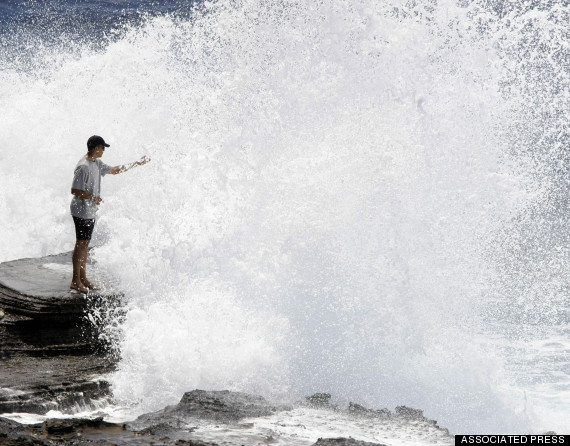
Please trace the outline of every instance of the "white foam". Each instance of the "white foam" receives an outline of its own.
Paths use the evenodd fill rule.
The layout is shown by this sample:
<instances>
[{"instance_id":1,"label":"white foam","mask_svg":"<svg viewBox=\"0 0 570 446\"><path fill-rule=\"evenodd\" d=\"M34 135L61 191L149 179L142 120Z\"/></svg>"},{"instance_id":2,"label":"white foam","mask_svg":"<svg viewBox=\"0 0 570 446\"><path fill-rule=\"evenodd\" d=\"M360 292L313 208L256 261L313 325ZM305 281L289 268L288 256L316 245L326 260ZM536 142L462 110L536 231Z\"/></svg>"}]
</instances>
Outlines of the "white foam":
<instances>
[{"instance_id":1,"label":"white foam","mask_svg":"<svg viewBox=\"0 0 570 446\"><path fill-rule=\"evenodd\" d=\"M396 419L385 420L353 417L343 413L313 409L296 409L291 411L283 412L267 417L241 420L238 425L230 426L219 424L192 425L195 429L191 437L205 441L225 441L231 444L255 445L268 440L275 444L279 444L295 446L308 446L316 443L319 438L352 438L356 440L395 446L410 446L430 444L437 445L446 445L453 444L453 438L443 431L427 423L414 420L409 421Z\"/></svg>"}]
</instances>

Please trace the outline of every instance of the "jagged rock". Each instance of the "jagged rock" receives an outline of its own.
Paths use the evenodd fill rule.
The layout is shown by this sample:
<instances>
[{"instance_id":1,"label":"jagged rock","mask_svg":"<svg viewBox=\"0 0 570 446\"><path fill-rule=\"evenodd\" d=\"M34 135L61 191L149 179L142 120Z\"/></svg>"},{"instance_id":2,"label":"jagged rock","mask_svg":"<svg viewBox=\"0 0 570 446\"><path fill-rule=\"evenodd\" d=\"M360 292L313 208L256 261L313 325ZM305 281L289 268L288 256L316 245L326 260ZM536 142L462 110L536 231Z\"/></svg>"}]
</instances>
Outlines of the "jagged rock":
<instances>
[{"instance_id":1,"label":"jagged rock","mask_svg":"<svg viewBox=\"0 0 570 446\"><path fill-rule=\"evenodd\" d=\"M443 432L449 434L448 430L438 426L437 421L426 418L423 414L423 410L415 409L405 406L400 406L396 407L394 415L389 409L372 410L358 404L350 402L349 404L348 411L352 415L386 420L389 419L397 418L410 421L420 421L428 425L430 425Z\"/></svg>"},{"instance_id":2,"label":"jagged rock","mask_svg":"<svg viewBox=\"0 0 570 446\"><path fill-rule=\"evenodd\" d=\"M190 392L186 392L177 406L175 410L181 412L194 418L207 419L211 419L221 421L236 421L242 418L265 416L277 412L278 408L269 404L263 397L239 392L221 391L209 391L195 390Z\"/></svg>"},{"instance_id":3,"label":"jagged rock","mask_svg":"<svg viewBox=\"0 0 570 446\"><path fill-rule=\"evenodd\" d=\"M350 402L349 404L348 411L351 414L357 416L363 416L377 418L387 419L392 417L394 415L388 409L372 410L358 404Z\"/></svg>"},{"instance_id":4,"label":"jagged rock","mask_svg":"<svg viewBox=\"0 0 570 446\"><path fill-rule=\"evenodd\" d=\"M325 393L316 393L306 398L306 402L309 407L318 408L326 408L335 410L338 406L331 405L330 401L331 397L331 394Z\"/></svg>"},{"instance_id":5,"label":"jagged rock","mask_svg":"<svg viewBox=\"0 0 570 446\"><path fill-rule=\"evenodd\" d=\"M171 434L176 431L184 429L187 431L192 432L195 428L187 428L184 423L180 420L176 419L172 419L167 422L160 422L156 424L152 424L145 427L141 429L135 428L133 423L127 423L125 426L126 429L145 435L166 436Z\"/></svg>"},{"instance_id":6,"label":"jagged rock","mask_svg":"<svg viewBox=\"0 0 570 446\"><path fill-rule=\"evenodd\" d=\"M43 424L45 432L51 435L60 435L74 432L80 429L87 428L103 429L118 426L115 424L103 421L103 417L99 417L94 419L73 418L69 419L52 419L46 420Z\"/></svg>"},{"instance_id":7,"label":"jagged rock","mask_svg":"<svg viewBox=\"0 0 570 446\"><path fill-rule=\"evenodd\" d=\"M126 429L137 431L159 426L170 426L173 430L178 429L192 420L212 420L224 423L236 422L241 418L266 416L290 408L271 405L262 397L238 392L222 391L211 391L195 390L184 394L180 402L176 405L167 407L160 411L142 415L133 422L126 425Z\"/></svg>"},{"instance_id":8,"label":"jagged rock","mask_svg":"<svg viewBox=\"0 0 570 446\"><path fill-rule=\"evenodd\" d=\"M409 419L426 419L423 415L423 411L422 410L410 408L406 406L398 406L395 410L397 416L402 418Z\"/></svg>"},{"instance_id":9,"label":"jagged rock","mask_svg":"<svg viewBox=\"0 0 570 446\"><path fill-rule=\"evenodd\" d=\"M76 445L107 446L120 444L147 445L158 444L166 446L172 446L176 444L176 439L159 438L150 434L133 433L126 430L122 425L105 422L101 418L93 419L50 419L43 423L28 425L21 424L4 418L0 418L0 446L37 446ZM198 441L177 443L181 445L206 446L215 446L215 445Z\"/></svg>"},{"instance_id":10,"label":"jagged rock","mask_svg":"<svg viewBox=\"0 0 570 446\"><path fill-rule=\"evenodd\" d=\"M41 434L41 425L32 425L26 426L5 418L0 418L0 444L4 446L54 446L54 443L46 439L37 437Z\"/></svg>"},{"instance_id":11,"label":"jagged rock","mask_svg":"<svg viewBox=\"0 0 570 446\"><path fill-rule=\"evenodd\" d=\"M328 438L324 439L320 437L317 442L312 446L387 446L379 443L374 443L356 440L352 438Z\"/></svg>"},{"instance_id":12,"label":"jagged rock","mask_svg":"<svg viewBox=\"0 0 570 446\"><path fill-rule=\"evenodd\" d=\"M84 357L66 356L37 358L26 356L17 356L0 360L0 413L25 412L43 414L53 409L63 410L75 407L89 407L91 402L110 397L110 385L99 376L114 370L116 360L112 357L93 355Z\"/></svg>"},{"instance_id":13,"label":"jagged rock","mask_svg":"<svg viewBox=\"0 0 570 446\"><path fill-rule=\"evenodd\" d=\"M218 446L218 444L217 443L213 443L205 442L198 440L178 440L173 444L176 446Z\"/></svg>"},{"instance_id":14,"label":"jagged rock","mask_svg":"<svg viewBox=\"0 0 570 446\"><path fill-rule=\"evenodd\" d=\"M423 414L422 410L410 408L406 406L398 406L395 411L397 416L404 419L409 420L420 420L427 424L431 425L443 431L448 432L448 429L441 428L437 425L437 421L426 418Z\"/></svg>"}]
</instances>

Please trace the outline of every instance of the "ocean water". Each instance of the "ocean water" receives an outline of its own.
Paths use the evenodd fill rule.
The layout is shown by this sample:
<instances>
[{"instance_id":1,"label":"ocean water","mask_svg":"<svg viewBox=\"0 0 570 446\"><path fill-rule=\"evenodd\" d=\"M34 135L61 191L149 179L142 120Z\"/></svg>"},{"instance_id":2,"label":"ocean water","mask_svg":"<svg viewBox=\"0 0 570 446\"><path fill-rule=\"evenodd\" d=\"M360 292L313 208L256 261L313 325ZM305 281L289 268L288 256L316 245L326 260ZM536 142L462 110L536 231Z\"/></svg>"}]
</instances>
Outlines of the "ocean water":
<instances>
[{"instance_id":1,"label":"ocean water","mask_svg":"<svg viewBox=\"0 0 570 446\"><path fill-rule=\"evenodd\" d=\"M254 392L277 401L295 400L316 392L331 392L339 403L352 401L372 408L414 406L455 433L570 432L570 371L568 147L570 8L561 2L319 0L223 0L194 3L179 1L5 1L0 3L0 261L71 251L75 238L69 211L71 175L90 135L101 134L111 145L102 159L112 165L133 161L146 154L153 160L149 165L103 180L101 209L92 253L109 277L119 282L128 299L124 320L106 320L104 333L121 357L117 371L109 377L118 406L142 413L177 402L184 392L195 388Z\"/></svg>"}]
</instances>

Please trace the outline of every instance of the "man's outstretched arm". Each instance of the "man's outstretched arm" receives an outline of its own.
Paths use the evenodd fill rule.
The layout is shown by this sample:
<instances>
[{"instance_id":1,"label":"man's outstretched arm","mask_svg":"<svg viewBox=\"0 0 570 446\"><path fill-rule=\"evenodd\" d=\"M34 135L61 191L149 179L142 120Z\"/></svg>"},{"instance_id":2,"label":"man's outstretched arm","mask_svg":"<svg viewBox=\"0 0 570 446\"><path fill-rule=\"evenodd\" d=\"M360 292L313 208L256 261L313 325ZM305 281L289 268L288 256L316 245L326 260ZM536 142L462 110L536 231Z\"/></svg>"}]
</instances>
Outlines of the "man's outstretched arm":
<instances>
[{"instance_id":1,"label":"man's outstretched arm","mask_svg":"<svg viewBox=\"0 0 570 446\"><path fill-rule=\"evenodd\" d=\"M139 161L138 161L125 165L114 166L109 173L114 175L125 172L130 169L137 166L143 165L149 162L150 162L150 158L147 158L145 154Z\"/></svg>"}]
</instances>

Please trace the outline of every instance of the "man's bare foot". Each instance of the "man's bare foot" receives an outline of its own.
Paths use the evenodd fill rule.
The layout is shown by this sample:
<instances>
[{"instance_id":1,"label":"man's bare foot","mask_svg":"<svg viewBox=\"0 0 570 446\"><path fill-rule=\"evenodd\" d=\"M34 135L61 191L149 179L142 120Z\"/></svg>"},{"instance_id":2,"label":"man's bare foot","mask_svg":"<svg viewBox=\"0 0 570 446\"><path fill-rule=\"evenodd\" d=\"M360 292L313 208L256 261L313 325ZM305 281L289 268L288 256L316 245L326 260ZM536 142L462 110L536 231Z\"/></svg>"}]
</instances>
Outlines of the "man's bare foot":
<instances>
[{"instance_id":1,"label":"man's bare foot","mask_svg":"<svg viewBox=\"0 0 570 446\"><path fill-rule=\"evenodd\" d=\"M69 289L74 290L85 294L89 293L89 288L80 283L72 282Z\"/></svg>"},{"instance_id":2,"label":"man's bare foot","mask_svg":"<svg viewBox=\"0 0 570 446\"><path fill-rule=\"evenodd\" d=\"M87 280L83 280L82 282L84 286L91 290L95 290L98 291L100 290L100 287L98 285L94 284Z\"/></svg>"}]
</instances>

